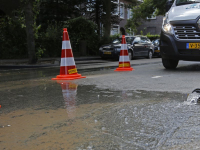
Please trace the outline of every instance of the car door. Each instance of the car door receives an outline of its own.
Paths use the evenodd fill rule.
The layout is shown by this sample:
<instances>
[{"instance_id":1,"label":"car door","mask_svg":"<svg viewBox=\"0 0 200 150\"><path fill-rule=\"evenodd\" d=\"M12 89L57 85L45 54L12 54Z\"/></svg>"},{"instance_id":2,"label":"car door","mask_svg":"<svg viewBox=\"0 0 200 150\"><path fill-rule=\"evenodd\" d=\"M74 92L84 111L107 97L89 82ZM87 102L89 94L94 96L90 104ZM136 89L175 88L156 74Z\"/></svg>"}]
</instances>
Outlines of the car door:
<instances>
[{"instance_id":1,"label":"car door","mask_svg":"<svg viewBox=\"0 0 200 150\"><path fill-rule=\"evenodd\" d=\"M141 37L141 53L140 51L142 57L143 56L147 56L148 54L147 43L147 39L145 37Z\"/></svg>"},{"instance_id":2,"label":"car door","mask_svg":"<svg viewBox=\"0 0 200 150\"><path fill-rule=\"evenodd\" d=\"M142 42L141 44L141 38L140 37L136 37L134 40L132 46L133 44L134 55L137 56L141 56L142 54L141 55L142 44L141 46Z\"/></svg>"}]
</instances>

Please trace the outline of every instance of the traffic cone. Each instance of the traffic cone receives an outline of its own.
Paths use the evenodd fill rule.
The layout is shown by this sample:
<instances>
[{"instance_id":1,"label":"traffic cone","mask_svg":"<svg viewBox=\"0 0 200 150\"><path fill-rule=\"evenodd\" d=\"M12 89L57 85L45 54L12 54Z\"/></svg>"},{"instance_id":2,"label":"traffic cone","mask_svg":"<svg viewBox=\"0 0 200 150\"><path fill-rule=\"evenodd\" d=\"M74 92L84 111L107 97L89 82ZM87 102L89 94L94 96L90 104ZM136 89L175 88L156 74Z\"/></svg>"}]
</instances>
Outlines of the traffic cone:
<instances>
[{"instance_id":1,"label":"traffic cone","mask_svg":"<svg viewBox=\"0 0 200 150\"><path fill-rule=\"evenodd\" d=\"M64 99L65 109L66 107L67 113L69 118L74 118L76 115L76 99L77 89L78 85L74 83L62 81L61 82L57 81L57 83L59 83L61 85L63 97Z\"/></svg>"},{"instance_id":2,"label":"traffic cone","mask_svg":"<svg viewBox=\"0 0 200 150\"><path fill-rule=\"evenodd\" d=\"M130 67L130 63L129 56L128 52L127 47L125 36L124 34L122 37L122 39L121 48L119 62L119 67L115 70L113 71L130 71L134 70L134 69Z\"/></svg>"},{"instance_id":3,"label":"traffic cone","mask_svg":"<svg viewBox=\"0 0 200 150\"><path fill-rule=\"evenodd\" d=\"M81 74L78 74L74 59L71 46L67 30L67 28L64 28L63 34L62 47L61 57L60 70L60 75L57 75L56 78L52 78L52 80L73 80L75 79L86 78L85 76L81 76Z\"/></svg>"}]
</instances>

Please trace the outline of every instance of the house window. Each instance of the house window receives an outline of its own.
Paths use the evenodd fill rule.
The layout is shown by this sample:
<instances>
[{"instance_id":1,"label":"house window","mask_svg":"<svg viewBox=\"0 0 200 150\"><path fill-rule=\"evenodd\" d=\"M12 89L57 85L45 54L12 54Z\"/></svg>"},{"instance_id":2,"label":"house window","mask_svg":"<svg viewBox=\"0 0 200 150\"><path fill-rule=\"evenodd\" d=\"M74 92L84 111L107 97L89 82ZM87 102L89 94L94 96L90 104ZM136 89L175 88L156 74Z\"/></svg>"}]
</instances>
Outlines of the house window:
<instances>
[{"instance_id":1,"label":"house window","mask_svg":"<svg viewBox=\"0 0 200 150\"><path fill-rule=\"evenodd\" d=\"M124 3L120 3L120 18L124 18Z\"/></svg>"},{"instance_id":2,"label":"house window","mask_svg":"<svg viewBox=\"0 0 200 150\"><path fill-rule=\"evenodd\" d=\"M127 11L127 19L133 18L132 17L132 9L128 8Z\"/></svg>"},{"instance_id":3,"label":"house window","mask_svg":"<svg viewBox=\"0 0 200 150\"><path fill-rule=\"evenodd\" d=\"M111 35L114 35L119 34L119 26L115 25L117 26L113 26L111 30Z\"/></svg>"},{"instance_id":4,"label":"house window","mask_svg":"<svg viewBox=\"0 0 200 150\"><path fill-rule=\"evenodd\" d=\"M113 12L111 13L114 15L118 15L119 13L119 8L118 3L114 3L114 5L116 5Z\"/></svg>"}]
</instances>

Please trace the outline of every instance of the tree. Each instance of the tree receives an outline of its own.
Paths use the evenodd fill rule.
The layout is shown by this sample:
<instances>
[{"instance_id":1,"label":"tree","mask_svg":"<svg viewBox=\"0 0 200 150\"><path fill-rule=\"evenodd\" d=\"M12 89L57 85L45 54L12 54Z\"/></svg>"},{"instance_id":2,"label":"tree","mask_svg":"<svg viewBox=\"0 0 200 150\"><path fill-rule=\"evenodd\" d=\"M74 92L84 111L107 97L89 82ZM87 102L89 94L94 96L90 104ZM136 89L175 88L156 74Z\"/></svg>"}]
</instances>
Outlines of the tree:
<instances>
[{"instance_id":1,"label":"tree","mask_svg":"<svg viewBox=\"0 0 200 150\"><path fill-rule=\"evenodd\" d=\"M128 21L127 26L128 27L133 29L136 30L136 27L140 25L143 20L147 20L147 17L151 18L154 15L164 15L166 11L165 7L168 0L143 0L145 1L140 4L141 5L135 6L132 8L133 14L132 18Z\"/></svg>"},{"instance_id":2,"label":"tree","mask_svg":"<svg viewBox=\"0 0 200 150\"><path fill-rule=\"evenodd\" d=\"M87 11L88 9L90 10L89 19L95 21L96 25L97 23L98 28L97 32L100 37L100 32L101 26L100 28L100 23L103 24L104 30L104 36L107 40L108 39L110 35L111 25L114 24L119 24L120 20L121 20L119 16L120 16L120 12L119 14L118 9L119 5L117 0L88 0L89 3L84 6L87 6ZM137 0L123 0L128 4L124 6L128 7L135 6L138 2ZM95 14L97 15L94 15ZM113 15L114 14L116 15Z\"/></svg>"},{"instance_id":3,"label":"tree","mask_svg":"<svg viewBox=\"0 0 200 150\"><path fill-rule=\"evenodd\" d=\"M105 12L106 13L105 16L105 23L104 21L105 25L105 29L104 36L105 38L109 38L110 34L111 26L111 1L104 0Z\"/></svg>"},{"instance_id":4,"label":"tree","mask_svg":"<svg viewBox=\"0 0 200 150\"><path fill-rule=\"evenodd\" d=\"M61 23L64 21L68 21L66 20L72 19L77 17L82 16L82 11L80 5L84 3L86 1L84 0L47 0L43 2L42 1L40 8L40 14L38 20L39 23L42 23L43 27L46 28L48 23L51 22L51 23L55 22L57 23Z\"/></svg>"},{"instance_id":5,"label":"tree","mask_svg":"<svg viewBox=\"0 0 200 150\"><path fill-rule=\"evenodd\" d=\"M39 8L40 0L20 0L22 12L24 13L25 21L26 32L27 38L27 46L28 52L29 64L33 64L37 62L36 54L35 39L36 37L37 39L37 32L38 30L36 24L36 19L39 12Z\"/></svg>"},{"instance_id":6,"label":"tree","mask_svg":"<svg viewBox=\"0 0 200 150\"><path fill-rule=\"evenodd\" d=\"M116 14L116 9L117 11L118 4L115 3L116 0L64 0L47 0L46 2L42 3L40 14L40 19L39 21L45 23L43 24L47 24L48 19L49 20L61 23L68 20L79 17L79 16L83 16L88 19L96 23L97 25L97 33L100 38L101 24L103 24L105 36L109 36L112 24L118 24L120 21L120 14L114 15L111 14ZM124 0L129 3L127 6L128 7L135 5L139 1L135 0Z\"/></svg>"},{"instance_id":7,"label":"tree","mask_svg":"<svg viewBox=\"0 0 200 150\"><path fill-rule=\"evenodd\" d=\"M29 62L31 64L36 63L35 46L34 27L33 29L34 22L33 5L33 0L27 0L22 2L24 6L23 7L24 12L25 16L26 31L27 37L27 46L28 50Z\"/></svg>"},{"instance_id":8,"label":"tree","mask_svg":"<svg viewBox=\"0 0 200 150\"><path fill-rule=\"evenodd\" d=\"M101 25L103 24L104 29L104 33L110 33L111 24L118 24L120 20L119 18L119 14L115 15L111 15L115 13L116 9L119 6L114 3L111 2L111 0L89 0L85 1L83 9L82 9L87 19L91 20L97 24L97 33L100 38L101 34L100 32L101 30Z\"/></svg>"}]
</instances>

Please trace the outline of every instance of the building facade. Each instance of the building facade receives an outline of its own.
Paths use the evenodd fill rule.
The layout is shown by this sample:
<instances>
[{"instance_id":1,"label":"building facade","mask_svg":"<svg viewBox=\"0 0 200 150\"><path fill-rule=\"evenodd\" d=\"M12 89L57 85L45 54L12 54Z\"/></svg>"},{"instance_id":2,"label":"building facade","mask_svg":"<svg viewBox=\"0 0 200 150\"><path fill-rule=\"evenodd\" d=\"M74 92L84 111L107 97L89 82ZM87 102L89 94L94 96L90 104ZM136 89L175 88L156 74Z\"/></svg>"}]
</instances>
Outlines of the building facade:
<instances>
[{"instance_id":1,"label":"building facade","mask_svg":"<svg viewBox=\"0 0 200 150\"><path fill-rule=\"evenodd\" d=\"M140 34L141 30L145 36L147 33L154 34L152 35L156 34L160 34L161 32L162 24L163 20L163 16L156 16L151 18L146 18L148 19L147 21L143 21L141 25L137 28L137 34Z\"/></svg>"},{"instance_id":2,"label":"building facade","mask_svg":"<svg viewBox=\"0 0 200 150\"><path fill-rule=\"evenodd\" d=\"M112 24L111 26L111 30L110 35L121 34L127 34L131 35L129 34L133 35L134 34L129 28L130 32L128 33L126 32L125 25L127 24L127 20L131 18L132 13L131 9L126 7L126 5L129 3L124 0L117 0L114 2L112 2L117 4L115 5L118 5L117 9L113 15L119 15L120 20L119 24Z\"/></svg>"}]
</instances>

